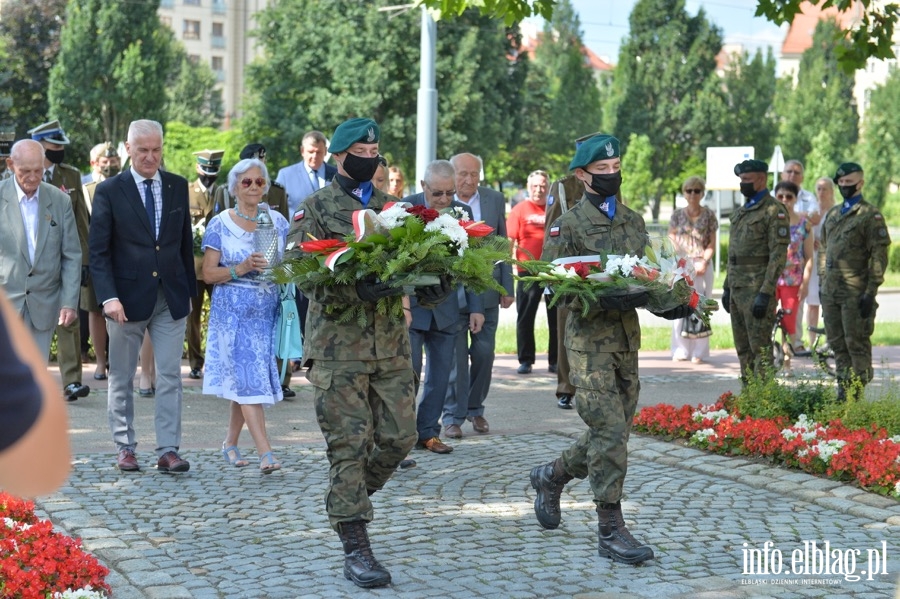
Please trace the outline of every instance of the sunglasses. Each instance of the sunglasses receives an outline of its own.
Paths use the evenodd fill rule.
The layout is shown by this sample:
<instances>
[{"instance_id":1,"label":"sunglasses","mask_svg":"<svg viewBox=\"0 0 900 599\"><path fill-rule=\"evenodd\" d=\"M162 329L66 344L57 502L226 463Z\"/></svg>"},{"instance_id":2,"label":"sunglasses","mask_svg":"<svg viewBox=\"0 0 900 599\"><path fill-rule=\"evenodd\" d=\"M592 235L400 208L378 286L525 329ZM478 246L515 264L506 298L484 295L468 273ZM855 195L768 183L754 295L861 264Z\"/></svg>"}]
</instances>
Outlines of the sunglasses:
<instances>
[{"instance_id":1,"label":"sunglasses","mask_svg":"<svg viewBox=\"0 0 900 599\"><path fill-rule=\"evenodd\" d=\"M802 171L796 170L786 170L785 173L790 175L803 174Z\"/></svg>"},{"instance_id":2,"label":"sunglasses","mask_svg":"<svg viewBox=\"0 0 900 599\"><path fill-rule=\"evenodd\" d=\"M265 187L266 183L265 179L260 177L255 179L249 178L245 178L241 179L240 183L243 188L248 188L255 183L259 187Z\"/></svg>"},{"instance_id":3,"label":"sunglasses","mask_svg":"<svg viewBox=\"0 0 900 599\"><path fill-rule=\"evenodd\" d=\"M704 189L684 189L685 193L694 194L700 194L704 193Z\"/></svg>"},{"instance_id":4,"label":"sunglasses","mask_svg":"<svg viewBox=\"0 0 900 599\"><path fill-rule=\"evenodd\" d=\"M451 191L430 191L432 197L440 197L444 196L449 197L453 197L457 191L453 190Z\"/></svg>"},{"instance_id":5,"label":"sunglasses","mask_svg":"<svg viewBox=\"0 0 900 599\"><path fill-rule=\"evenodd\" d=\"M792 200L796 198L797 197L793 194L789 193L780 193L776 195L776 198L780 200Z\"/></svg>"}]
</instances>

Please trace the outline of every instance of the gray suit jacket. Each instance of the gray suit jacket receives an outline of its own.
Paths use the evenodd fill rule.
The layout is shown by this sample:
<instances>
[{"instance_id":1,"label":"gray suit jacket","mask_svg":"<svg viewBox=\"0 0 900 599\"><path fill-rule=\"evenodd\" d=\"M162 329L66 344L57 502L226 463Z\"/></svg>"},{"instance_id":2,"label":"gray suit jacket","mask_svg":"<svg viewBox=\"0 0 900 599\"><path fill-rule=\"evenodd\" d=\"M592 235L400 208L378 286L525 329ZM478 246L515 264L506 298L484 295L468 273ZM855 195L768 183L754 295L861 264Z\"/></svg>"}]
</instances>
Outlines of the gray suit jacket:
<instances>
[{"instance_id":1,"label":"gray suit jacket","mask_svg":"<svg viewBox=\"0 0 900 599\"><path fill-rule=\"evenodd\" d=\"M34 263L29 260L28 244L13 177L0 182L0 284L19 313L27 306L31 321L37 330L48 330L57 325L61 307L78 309L80 289L82 254L71 201L68 195L48 183L41 182L38 193L38 222Z\"/></svg>"},{"instance_id":2,"label":"gray suit jacket","mask_svg":"<svg viewBox=\"0 0 900 599\"><path fill-rule=\"evenodd\" d=\"M481 210L481 221L495 229L493 234L507 237L506 222L506 200L502 193L487 187L478 186ZM506 261L494 267L494 278L506 291L506 295L515 296L511 264ZM500 294L496 291L490 290L481 294L484 308L493 308L499 305Z\"/></svg>"}]
</instances>

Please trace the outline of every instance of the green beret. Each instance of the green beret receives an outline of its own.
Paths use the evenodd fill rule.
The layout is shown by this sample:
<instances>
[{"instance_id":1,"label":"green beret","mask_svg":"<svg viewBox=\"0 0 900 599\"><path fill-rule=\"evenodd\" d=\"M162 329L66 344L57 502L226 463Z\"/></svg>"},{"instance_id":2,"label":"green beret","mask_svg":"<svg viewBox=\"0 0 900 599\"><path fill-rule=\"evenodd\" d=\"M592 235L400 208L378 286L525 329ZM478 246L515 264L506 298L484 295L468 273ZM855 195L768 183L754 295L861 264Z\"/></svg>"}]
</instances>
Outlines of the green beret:
<instances>
[{"instance_id":1,"label":"green beret","mask_svg":"<svg viewBox=\"0 0 900 599\"><path fill-rule=\"evenodd\" d=\"M768 173L768 166L766 162L754 159L749 159L735 165L734 170L734 174L739 177L741 174L756 173Z\"/></svg>"},{"instance_id":2,"label":"green beret","mask_svg":"<svg viewBox=\"0 0 900 599\"><path fill-rule=\"evenodd\" d=\"M337 127L331 140L328 150L332 154L345 151L351 147L354 143L378 143L380 136L380 130L378 125L373 119L361 118L352 118L342 123Z\"/></svg>"},{"instance_id":3,"label":"green beret","mask_svg":"<svg viewBox=\"0 0 900 599\"><path fill-rule=\"evenodd\" d=\"M620 157L620 151L619 140L611 135L601 134L596 134L587 138L578 146L574 157L569 166L570 171L576 168L583 168L596 161Z\"/></svg>"},{"instance_id":4,"label":"green beret","mask_svg":"<svg viewBox=\"0 0 900 599\"><path fill-rule=\"evenodd\" d=\"M574 140L576 150L587 140L593 137L597 136L604 135L603 133L599 132L588 134L580 137Z\"/></svg>"},{"instance_id":5,"label":"green beret","mask_svg":"<svg viewBox=\"0 0 900 599\"><path fill-rule=\"evenodd\" d=\"M850 162L840 164L832 181L836 184L840 178L855 172L863 172L863 168L858 163Z\"/></svg>"}]
</instances>

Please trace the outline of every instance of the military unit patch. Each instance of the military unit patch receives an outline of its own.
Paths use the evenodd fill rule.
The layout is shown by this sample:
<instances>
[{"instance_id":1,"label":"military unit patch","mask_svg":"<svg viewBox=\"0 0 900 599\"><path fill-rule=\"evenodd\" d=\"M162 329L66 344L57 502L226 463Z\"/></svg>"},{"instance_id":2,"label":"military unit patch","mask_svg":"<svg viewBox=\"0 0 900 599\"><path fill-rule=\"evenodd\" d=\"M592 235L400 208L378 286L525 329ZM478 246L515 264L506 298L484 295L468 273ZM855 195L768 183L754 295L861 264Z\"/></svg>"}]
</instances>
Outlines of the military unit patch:
<instances>
[{"instance_id":1,"label":"military unit patch","mask_svg":"<svg viewBox=\"0 0 900 599\"><path fill-rule=\"evenodd\" d=\"M560 231L560 227L558 226L552 226L549 231L550 236L553 237L559 236Z\"/></svg>"},{"instance_id":2,"label":"military unit patch","mask_svg":"<svg viewBox=\"0 0 900 599\"><path fill-rule=\"evenodd\" d=\"M305 215L305 210L301 209L296 212L293 217L293 221L299 221L303 219Z\"/></svg>"},{"instance_id":3,"label":"military unit patch","mask_svg":"<svg viewBox=\"0 0 900 599\"><path fill-rule=\"evenodd\" d=\"M784 213L780 212L777 213L777 218L782 219L786 218L786 216Z\"/></svg>"},{"instance_id":4,"label":"military unit patch","mask_svg":"<svg viewBox=\"0 0 900 599\"><path fill-rule=\"evenodd\" d=\"M786 227L780 226L782 227L779 227L777 232L780 237L786 237L788 234L788 228Z\"/></svg>"}]
</instances>

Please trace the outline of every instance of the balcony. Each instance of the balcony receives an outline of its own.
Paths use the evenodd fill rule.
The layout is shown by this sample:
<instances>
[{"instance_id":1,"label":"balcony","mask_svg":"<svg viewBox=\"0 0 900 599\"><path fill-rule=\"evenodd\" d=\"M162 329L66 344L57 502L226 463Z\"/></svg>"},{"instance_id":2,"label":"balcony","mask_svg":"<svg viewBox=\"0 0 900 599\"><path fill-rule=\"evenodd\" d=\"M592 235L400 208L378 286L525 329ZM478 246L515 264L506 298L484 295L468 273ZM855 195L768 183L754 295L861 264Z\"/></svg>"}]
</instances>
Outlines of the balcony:
<instances>
[{"instance_id":1,"label":"balcony","mask_svg":"<svg viewBox=\"0 0 900 599\"><path fill-rule=\"evenodd\" d=\"M217 49L222 49L226 48L226 41L224 36L215 36L215 35L211 37L211 47Z\"/></svg>"},{"instance_id":2,"label":"balcony","mask_svg":"<svg viewBox=\"0 0 900 599\"><path fill-rule=\"evenodd\" d=\"M167 9L173 9L174 7L174 0L161 0L160 3L160 8Z\"/></svg>"},{"instance_id":3,"label":"balcony","mask_svg":"<svg viewBox=\"0 0 900 599\"><path fill-rule=\"evenodd\" d=\"M223 70L213 70L216 80L217 83L221 83L225 81L225 71Z\"/></svg>"},{"instance_id":4,"label":"balcony","mask_svg":"<svg viewBox=\"0 0 900 599\"><path fill-rule=\"evenodd\" d=\"M212 5L212 13L214 14L221 15L226 14L226 4L225 0L213 0Z\"/></svg>"}]
</instances>

